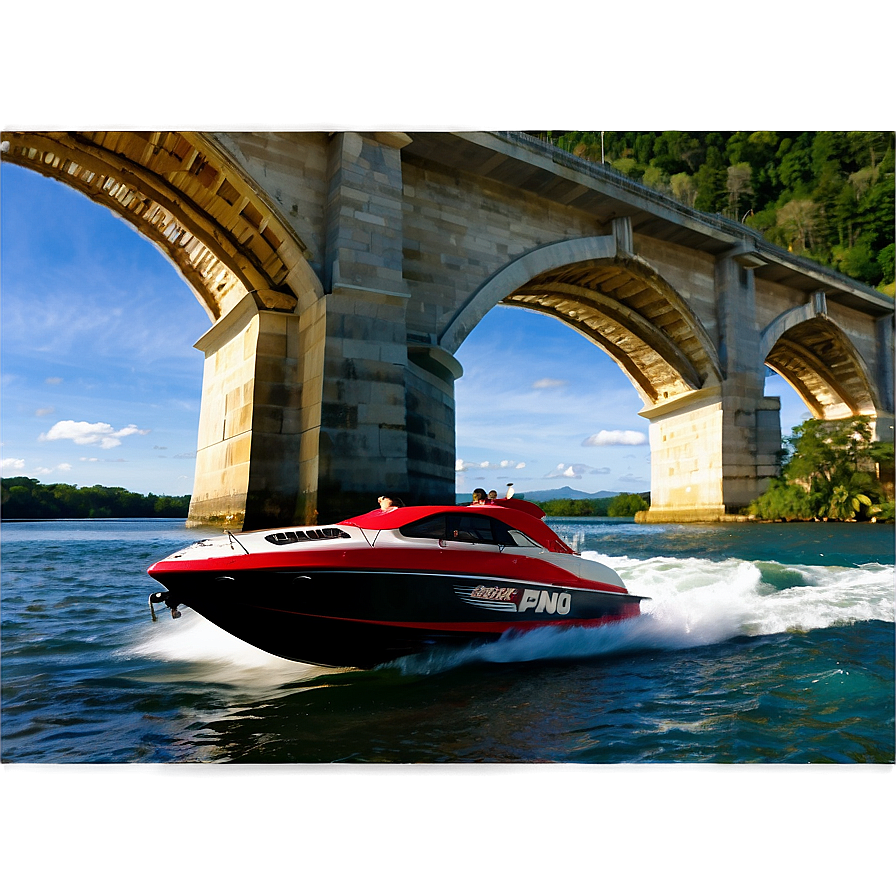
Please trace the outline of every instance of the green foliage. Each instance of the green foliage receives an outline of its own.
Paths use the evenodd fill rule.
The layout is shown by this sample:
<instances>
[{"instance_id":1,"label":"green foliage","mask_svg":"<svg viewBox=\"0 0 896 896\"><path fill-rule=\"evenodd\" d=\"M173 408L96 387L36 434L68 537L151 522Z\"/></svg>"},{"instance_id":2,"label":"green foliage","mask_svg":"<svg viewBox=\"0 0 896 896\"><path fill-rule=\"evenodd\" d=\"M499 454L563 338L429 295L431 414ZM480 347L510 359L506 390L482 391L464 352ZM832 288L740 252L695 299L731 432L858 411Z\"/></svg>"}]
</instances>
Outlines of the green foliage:
<instances>
[{"instance_id":1,"label":"green foliage","mask_svg":"<svg viewBox=\"0 0 896 896\"><path fill-rule=\"evenodd\" d=\"M607 498L601 499L576 499L564 498L537 502L546 515L555 517L596 516L607 516L607 508L611 499Z\"/></svg>"},{"instance_id":2,"label":"green foliage","mask_svg":"<svg viewBox=\"0 0 896 896\"><path fill-rule=\"evenodd\" d=\"M649 506L646 500L640 494L622 493L613 498L610 503L608 509L608 516L613 517L634 517L638 511L647 510Z\"/></svg>"},{"instance_id":3,"label":"green foliage","mask_svg":"<svg viewBox=\"0 0 896 896\"><path fill-rule=\"evenodd\" d=\"M548 516L559 517L594 516L599 517L632 517L637 511L648 509L649 505L648 501L649 495L623 493L612 497L588 499L579 499L561 498L538 502L538 506L542 508Z\"/></svg>"},{"instance_id":4,"label":"green foliage","mask_svg":"<svg viewBox=\"0 0 896 896\"><path fill-rule=\"evenodd\" d=\"M750 505L749 513L761 519L772 520L784 520L788 521L814 519L816 504L805 489L800 486L780 480L775 480L764 494Z\"/></svg>"},{"instance_id":5,"label":"green foliage","mask_svg":"<svg viewBox=\"0 0 896 896\"><path fill-rule=\"evenodd\" d=\"M44 485L37 480L25 477L3 478L0 498L3 518L11 519L110 518L184 518L188 515L190 496L158 496L151 493L146 496L130 492L122 488L101 486L81 487L65 484Z\"/></svg>"},{"instance_id":6,"label":"green foliage","mask_svg":"<svg viewBox=\"0 0 896 896\"><path fill-rule=\"evenodd\" d=\"M879 473L892 484L893 443L872 441L869 417L858 416L834 421L810 420L798 425L785 441L787 458L780 475L763 495L750 505L749 512L762 519L779 520L797 520L820 519L843 520L876 519L882 521L893 521L892 495L888 494Z\"/></svg>"},{"instance_id":7,"label":"green foliage","mask_svg":"<svg viewBox=\"0 0 896 896\"><path fill-rule=\"evenodd\" d=\"M773 242L891 294L894 281L894 191L896 187L894 133L890 132L603 132L605 162L622 173L699 210L743 220ZM540 136L586 159L601 162L601 132L544 132Z\"/></svg>"}]
</instances>

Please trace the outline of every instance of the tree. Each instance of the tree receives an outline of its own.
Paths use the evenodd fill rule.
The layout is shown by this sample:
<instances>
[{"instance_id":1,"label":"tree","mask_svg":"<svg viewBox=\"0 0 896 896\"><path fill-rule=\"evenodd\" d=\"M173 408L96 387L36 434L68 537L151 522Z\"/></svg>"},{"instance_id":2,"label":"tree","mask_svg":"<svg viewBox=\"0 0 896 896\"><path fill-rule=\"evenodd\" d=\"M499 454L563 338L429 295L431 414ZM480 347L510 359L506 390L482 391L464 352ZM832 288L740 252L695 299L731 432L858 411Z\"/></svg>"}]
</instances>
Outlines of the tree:
<instances>
[{"instance_id":1,"label":"tree","mask_svg":"<svg viewBox=\"0 0 896 896\"><path fill-rule=\"evenodd\" d=\"M650 506L640 494L622 493L613 498L610 503L607 512L608 516L613 517L634 517L638 511L647 510Z\"/></svg>"},{"instance_id":2,"label":"tree","mask_svg":"<svg viewBox=\"0 0 896 896\"><path fill-rule=\"evenodd\" d=\"M880 281L882 272L876 256L871 247L864 239L855 243L852 247L835 251L834 256L838 269L849 276L862 281L871 283Z\"/></svg>"},{"instance_id":3,"label":"tree","mask_svg":"<svg viewBox=\"0 0 896 896\"><path fill-rule=\"evenodd\" d=\"M819 210L817 204L811 200L805 199L793 199L777 211L776 222L788 241L788 249L800 253L811 247L813 234L817 225Z\"/></svg>"},{"instance_id":4,"label":"tree","mask_svg":"<svg viewBox=\"0 0 896 896\"><path fill-rule=\"evenodd\" d=\"M634 158L626 157L613 160L612 167L624 175L634 179L639 179L645 170L640 166Z\"/></svg>"},{"instance_id":5,"label":"tree","mask_svg":"<svg viewBox=\"0 0 896 896\"><path fill-rule=\"evenodd\" d=\"M708 162L700 167L695 176L697 191L694 202L694 207L700 211L716 212L724 210L727 200L727 168Z\"/></svg>"},{"instance_id":6,"label":"tree","mask_svg":"<svg viewBox=\"0 0 896 896\"><path fill-rule=\"evenodd\" d=\"M641 179L645 186L664 192L668 192L668 179L664 173L659 168L649 165L644 172Z\"/></svg>"},{"instance_id":7,"label":"tree","mask_svg":"<svg viewBox=\"0 0 896 896\"><path fill-rule=\"evenodd\" d=\"M740 163L727 167L727 185L729 205L729 212L735 219L739 216L739 203L741 195L751 195L753 191L750 183L752 174L751 166L747 163Z\"/></svg>"},{"instance_id":8,"label":"tree","mask_svg":"<svg viewBox=\"0 0 896 896\"><path fill-rule=\"evenodd\" d=\"M880 286L893 283L896 278L896 254L896 247L892 243L880 251L877 257L877 263L881 270L882 280Z\"/></svg>"},{"instance_id":9,"label":"tree","mask_svg":"<svg viewBox=\"0 0 896 896\"><path fill-rule=\"evenodd\" d=\"M868 509L868 513L880 512L880 507L873 506L870 498L844 485L836 485L833 489L830 503L826 510L826 517L835 520L853 520L864 504Z\"/></svg>"},{"instance_id":10,"label":"tree","mask_svg":"<svg viewBox=\"0 0 896 896\"><path fill-rule=\"evenodd\" d=\"M809 420L797 426L785 441L787 457L780 476L761 497L750 505L749 512L763 519L809 519L818 518L846 520L884 516L882 508L893 502L881 480L880 470L888 464L892 467L893 452L891 443L873 441L871 434L870 418L862 415L841 420Z\"/></svg>"},{"instance_id":11,"label":"tree","mask_svg":"<svg viewBox=\"0 0 896 896\"><path fill-rule=\"evenodd\" d=\"M674 197L689 206L693 206L697 193L697 188L696 183L693 177L685 173L679 173L671 176L670 180L670 184Z\"/></svg>"}]
</instances>

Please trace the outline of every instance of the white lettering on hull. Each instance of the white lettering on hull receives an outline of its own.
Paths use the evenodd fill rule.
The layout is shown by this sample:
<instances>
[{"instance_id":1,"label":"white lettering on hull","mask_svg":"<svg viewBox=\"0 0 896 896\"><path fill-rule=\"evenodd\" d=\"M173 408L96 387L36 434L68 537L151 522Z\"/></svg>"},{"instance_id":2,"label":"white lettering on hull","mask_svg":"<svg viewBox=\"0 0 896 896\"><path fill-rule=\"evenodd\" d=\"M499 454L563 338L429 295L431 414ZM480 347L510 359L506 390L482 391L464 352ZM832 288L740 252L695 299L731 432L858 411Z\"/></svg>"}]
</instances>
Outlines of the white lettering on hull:
<instances>
[{"instance_id":1,"label":"white lettering on hull","mask_svg":"<svg viewBox=\"0 0 896 896\"><path fill-rule=\"evenodd\" d=\"M567 592L551 592L544 590L540 591L536 589L525 589L518 605L518 612L524 612L533 606L536 613L543 613L565 615L569 613L571 608L571 594Z\"/></svg>"}]
</instances>

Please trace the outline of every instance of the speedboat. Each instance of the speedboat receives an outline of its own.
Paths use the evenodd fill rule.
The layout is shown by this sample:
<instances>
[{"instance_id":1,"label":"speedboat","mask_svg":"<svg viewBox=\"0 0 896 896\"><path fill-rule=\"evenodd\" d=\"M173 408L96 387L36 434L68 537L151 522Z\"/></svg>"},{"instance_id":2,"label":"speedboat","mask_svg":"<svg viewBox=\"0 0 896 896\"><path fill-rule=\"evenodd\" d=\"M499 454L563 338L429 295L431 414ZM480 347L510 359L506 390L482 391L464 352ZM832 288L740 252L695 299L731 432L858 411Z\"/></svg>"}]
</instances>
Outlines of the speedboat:
<instances>
[{"instance_id":1,"label":"speedboat","mask_svg":"<svg viewBox=\"0 0 896 896\"><path fill-rule=\"evenodd\" d=\"M189 607L222 629L267 652L291 660L323 666L368 668L430 648L493 640L538 628L594 627L639 615L641 598L630 594L615 570L577 555L543 520L543 510L532 503L512 498L481 505L396 507L373 511L332 525L291 527L224 535L203 539L153 564L147 572L169 590L151 594L149 607L163 602L177 618L180 606Z\"/></svg>"}]
</instances>

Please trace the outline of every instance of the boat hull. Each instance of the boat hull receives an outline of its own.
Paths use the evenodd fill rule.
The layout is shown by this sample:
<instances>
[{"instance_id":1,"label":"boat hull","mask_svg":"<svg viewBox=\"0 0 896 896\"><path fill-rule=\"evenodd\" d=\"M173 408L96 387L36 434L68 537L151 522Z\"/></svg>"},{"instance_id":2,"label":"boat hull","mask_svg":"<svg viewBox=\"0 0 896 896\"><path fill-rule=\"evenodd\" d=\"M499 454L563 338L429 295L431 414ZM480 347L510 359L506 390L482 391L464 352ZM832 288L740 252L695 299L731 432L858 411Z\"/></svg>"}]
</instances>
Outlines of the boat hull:
<instances>
[{"instance_id":1,"label":"boat hull","mask_svg":"<svg viewBox=\"0 0 896 896\"><path fill-rule=\"evenodd\" d=\"M368 668L432 648L496 640L506 634L544 627L598 626L638 615L640 598L616 591L576 589L561 585L455 573L360 570L312 570L297 568L240 572L186 572L156 577L170 590L162 596L169 607L188 606L218 626L262 650L287 659L323 666Z\"/></svg>"}]
</instances>

